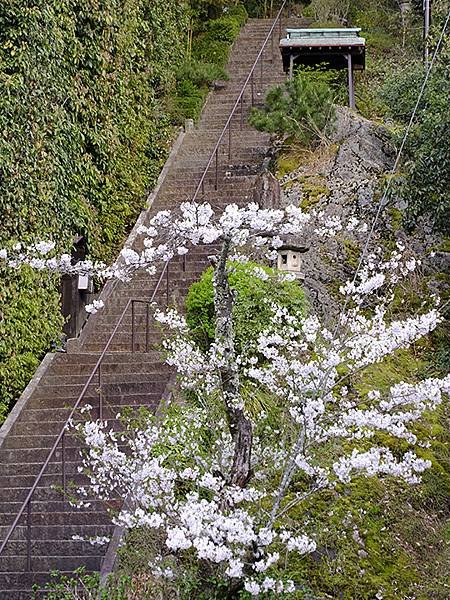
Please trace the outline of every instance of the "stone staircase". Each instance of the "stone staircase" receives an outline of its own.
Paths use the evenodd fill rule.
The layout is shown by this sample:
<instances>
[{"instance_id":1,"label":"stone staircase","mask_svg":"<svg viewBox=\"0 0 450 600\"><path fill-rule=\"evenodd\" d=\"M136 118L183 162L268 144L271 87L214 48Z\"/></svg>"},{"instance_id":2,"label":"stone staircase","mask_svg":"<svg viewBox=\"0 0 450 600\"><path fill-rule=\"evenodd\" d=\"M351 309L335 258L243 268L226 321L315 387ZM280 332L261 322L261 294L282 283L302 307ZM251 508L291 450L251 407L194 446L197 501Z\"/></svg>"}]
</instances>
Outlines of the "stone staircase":
<instances>
[{"instance_id":1,"label":"stone staircase","mask_svg":"<svg viewBox=\"0 0 450 600\"><path fill-rule=\"evenodd\" d=\"M0 544L12 523L63 425L83 388L128 301L133 298L150 298L159 277L139 273L127 284L114 284L103 310L91 317L76 342L70 345L67 353L54 354L32 390L0 447ZM72 509L61 490L62 482L61 448L57 448L31 501L31 569L27 570L27 513L26 510L0 558L0 600L30 599L33 585L42 586L48 581L50 572L57 570L67 575L83 565L87 571L100 571L106 548L71 539L73 535L87 537L111 535L113 530L105 507L93 498L88 508ZM271 26L271 21L250 20L234 45L229 65L230 79L223 88L210 94L197 128L187 132L163 183L144 220L159 210L176 208L182 201L191 199L211 153L261 46ZM124 406L157 408L172 376L158 352L162 332L152 322L146 335L146 306L138 303L135 307L136 330L133 353L131 346L131 313L127 313L112 341L101 367L102 379L103 416L113 427L117 427L115 416ZM204 198L220 209L233 201L242 204L252 198L256 174L269 148L269 136L255 131L246 123L250 107L250 89L245 93L243 129L239 110L232 120L232 160L228 160L228 134L220 148L219 189L214 191L215 172L212 167L206 177ZM215 247L196 247L188 256L185 265L182 257L174 258L170 265L168 303L181 306L188 289L208 265L208 257ZM275 35L273 60L269 42L263 66L263 85L261 87L259 66L255 74L255 100L260 104L269 86L285 81ZM68 432L65 436L65 459L66 479L76 485L84 481L78 472L80 441ZM85 401L93 406L92 417L97 418L99 407L98 383L95 376L85 395ZM167 288L164 280L155 298L163 307L166 302ZM151 346L144 352L148 339ZM138 239L133 246L140 249Z\"/></svg>"}]
</instances>

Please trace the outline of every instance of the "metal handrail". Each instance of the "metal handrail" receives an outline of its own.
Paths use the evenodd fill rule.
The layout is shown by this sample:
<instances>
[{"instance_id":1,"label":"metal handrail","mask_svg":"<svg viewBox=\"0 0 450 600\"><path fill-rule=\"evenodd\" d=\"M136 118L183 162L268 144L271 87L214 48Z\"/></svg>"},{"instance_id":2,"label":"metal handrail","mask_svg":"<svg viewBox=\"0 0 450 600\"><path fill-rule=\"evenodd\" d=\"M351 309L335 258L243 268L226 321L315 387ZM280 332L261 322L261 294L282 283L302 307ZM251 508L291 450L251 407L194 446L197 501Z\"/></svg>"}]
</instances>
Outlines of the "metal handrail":
<instances>
[{"instance_id":1,"label":"metal handrail","mask_svg":"<svg viewBox=\"0 0 450 600\"><path fill-rule=\"evenodd\" d=\"M64 464L64 439L65 433L75 413L79 407L87 390L91 384L97 372L100 372L100 368L104 358L129 308L136 301L133 299L129 299L116 324L94 368L84 386L68 417L65 422L37 476L12 524L9 529L0 547L0 555L1 555L25 510L27 510L27 516L28 520L27 527L29 531L31 517L30 504L34 493L61 441L63 450L62 461ZM163 278L165 274L168 270L169 260L167 260L164 265L157 283L150 299L149 303L153 302ZM30 570L30 556L28 550L27 563L28 570ZM63 469L63 492L65 492L65 474ZM101 395L100 400L99 412L101 417L102 410ZM29 550L31 540L28 533L27 545Z\"/></svg>"},{"instance_id":2,"label":"metal handrail","mask_svg":"<svg viewBox=\"0 0 450 600\"><path fill-rule=\"evenodd\" d=\"M0 555L1 555L25 511L27 512L27 571L31 571L31 500L46 470L60 443L62 451L62 483L63 493L65 493L65 461L64 457L65 445L65 433L84 397L96 374L99 373L99 383L102 362L130 306L132 307L132 349L134 353L134 302L145 302L149 305L153 302L165 274L167 282L167 302L169 298L169 281L168 277L170 258L164 264L164 265L157 283L150 299L146 301L139 299L129 299L116 324L95 366L55 441L32 486L29 491L5 537L0 546ZM204 182L208 171L214 159L216 160L216 166L215 189L217 189L218 181L218 150L228 129L229 132L229 155L231 159L231 121L236 112L239 105L241 106L241 130L243 125L242 107L243 103L243 96L250 80L252 84L252 105L253 103L253 77L258 64L269 41L272 36L272 51L273 49L273 34L278 21L280 26L280 37L281 35L281 23L282 13L287 2L284 0L265 39L226 122L208 161L192 199L193 203L197 198L200 190L204 190ZM100 391L99 404L99 415L102 419L102 399ZM146 342L146 349L148 352L148 317L147 319ZM261 82L263 71L263 60L261 60ZM182 268L185 270L185 261Z\"/></svg>"},{"instance_id":3,"label":"metal handrail","mask_svg":"<svg viewBox=\"0 0 450 600\"><path fill-rule=\"evenodd\" d=\"M270 30L265 39L249 73L243 85L232 110L219 137L201 177L191 202L196 200L201 189L204 192L204 181L208 171L214 159L216 160L216 168L215 189L217 189L218 171L218 151L221 144L228 129L229 132L229 158L231 158L231 121L236 112L239 105L241 106L241 130L242 128L242 106L244 93L250 81L252 84L252 105L253 103L253 81L254 73L269 41L272 37L278 21L280 25L280 38L281 36L281 21L282 13L288 0L284 0L274 20ZM261 59L261 74L262 72L263 61Z\"/></svg>"}]
</instances>

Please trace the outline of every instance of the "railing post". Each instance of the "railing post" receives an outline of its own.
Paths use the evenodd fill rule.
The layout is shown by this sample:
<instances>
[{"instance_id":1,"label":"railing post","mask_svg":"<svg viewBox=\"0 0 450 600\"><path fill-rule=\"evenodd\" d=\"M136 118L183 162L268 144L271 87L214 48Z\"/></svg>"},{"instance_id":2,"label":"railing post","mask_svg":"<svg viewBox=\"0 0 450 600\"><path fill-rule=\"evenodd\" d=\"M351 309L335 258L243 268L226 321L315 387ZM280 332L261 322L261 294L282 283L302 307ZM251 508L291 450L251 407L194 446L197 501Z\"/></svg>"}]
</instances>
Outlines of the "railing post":
<instances>
[{"instance_id":1,"label":"railing post","mask_svg":"<svg viewBox=\"0 0 450 600\"><path fill-rule=\"evenodd\" d=\"M98 367L98 379L99 399L99 420L102 421L103 419L103 400L102 389L101 368L101 362Z\"/></svg>"},{"instance_id":2,"label":"railing post","mask_svg":"<svg viewBox=\"0 0 450 600\"><path fill-rule=\"evenodd\" d=\"M215 184L214 189L217 190L218 190L218 149L217 147L215 154Z\"/></svg>"},{"instance_id":3,"label":"railing post","mask_svg":"<svg viewBox=\"0 0 450 600\"><path fill-rule=\"evenodd\" d=\"M26 568L27 572L31 572L32 568L31 561L31 498L27 504L27 555Z\"/></svg>"},{"instance_id":4,"label":"railing post","mask_svg":"<svg viewBox=\"0 0 450 600\"><path fill-rule=\"evenodd\" d=\"M149 326L150 320L149 311L150 307L148 301L146 304L146 329L145 346L145 350L147 354L149 351Z\"/></svg>"},{"instance_id":5,"label":"railing post","mask_svg":"<svg viewBox=\"0 0 450 600\"><path fill-rule=\"evenodd\" d=\"M232 145L232 141L231 124L231 119L228 128L229 135L228 144L228 159L231 160L232 150L231 152Z\"/></svg>"},{"instance_id":6,"label":"railing post","mask_svg":"<svg viewBox=\"0 0 450 600\"><path fill-rule=\"evenodd\" d=\"M63 502L65 501L66 489L66 474L65 453L65 431L64 429L61 439L61 464L62 484L63 498Z\"/></svg>"},{"instance_id":7,"label":"railing post","mask_svg":"<svg viewBox=\"0 0 450 600\"><path fill-rule=\"evenodd\" d=\"M262 52L260 59L260 83L261 93L263 89L263 54Z\"/></svg>"},{"instance_id":8,"label":"railing post","mask_svg":"<svg viewBox=\"0 0 450 600\"><path fill-rule=\"evenodd\" d=\"M254 105L254 73L252 70L251 77L251 102L252 108Z\"/></svg>"},{"instance_id":9,"label":"railing post","mask_svg":"<svg viewBox=\"0 0 450 600\"><path fill-rule=\"evenodd\" d=\"M134 329L135 315L134 300L132 300L131 303L131 350L133 354L135 350L135 336Z\"/></svg>"},{"instance_id":10,"label":"railing post","mask_svg":"<svg viewBox=\"0 0 450 600\"><path fill-rule=\"evenodd\" d=\"M166 306L168 309L169 303L169 270L170 262L167 263L166 272Z\"/></svg>"},{"instance_id":11,"label":"railing post","mask_svg":"<svg viewBox=\"0 0 450 600\"><path fill-rule=\"evenodd\" d=\"M185 254L183 254L183 259L182 268L183 272L186 272L187 264L187 255Z\"/></svg>"},{"instance_id":12,"label":"railing post","mask_svg":"<svg viewBox=\"0 0 450 600\"><path fill-rule=\"evenodd\" d=\"M243 127L243 92L240 99L240 128L242 131Z\"/></svg>"}]
</instances>

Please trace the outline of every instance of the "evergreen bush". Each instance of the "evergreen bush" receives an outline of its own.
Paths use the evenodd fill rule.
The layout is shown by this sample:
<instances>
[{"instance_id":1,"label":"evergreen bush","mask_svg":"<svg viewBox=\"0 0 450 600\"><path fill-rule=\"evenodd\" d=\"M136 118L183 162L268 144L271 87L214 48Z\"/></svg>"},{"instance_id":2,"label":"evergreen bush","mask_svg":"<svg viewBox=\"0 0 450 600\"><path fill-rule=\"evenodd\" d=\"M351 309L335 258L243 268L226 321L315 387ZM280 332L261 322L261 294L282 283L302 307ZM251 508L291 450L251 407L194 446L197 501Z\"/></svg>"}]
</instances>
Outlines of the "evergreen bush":
<instances>
[{"instance_id":1,"label":"evergreen bush","mask_svg":"<svg viewBox=\"0 0 450 600\"><path fill-rule=\"evenodd\" d=\"M215 80L228 78L224 67L228 61L231 46L247 18L246 10L241 4L231 7L226 7L226 11L220 17L209 20L194 37L192 47L192 56L182 63L177 74L177 84L174 97L170 103L172 119L176 123L182 124L186 118L198 119L210 85Z\"/></svg>"},{"instance_id":2,"label":"evergreen bush","mask_svg":"<svg viewBox=\"0 0 450 600\"><path fill-rule=\"evenodd\" d=\"M271 315L270 304L274 303L287 308L294 314L305 315L306 303L304 292L297 281L277 281L276 273L273 269L252 263L243 264L237 263L231 263L230 283L237 295L233 314L235 319L236 345L239 352L244 347L247 341L256 339L259 333L266 328ZM213 295L213 268L211 267L203 273L200 280L190 287L186 300L186 316L188 324L198 344L203 348L208 348L214 338L215 318ZM268 280L263 280L254 273L255 268L261 268L268 276Z\"/></svg>"},{"instance_id":3,"label":"evergreen bush","mask_svg":"<svg viewBox=\"0 0 450 600\"><path fill-rule=\"evenodd\" d=\"M313 71L299 68L292 80L283 85L272 88L267 95L265 106L262 110L254 109L250 118L250 123L258 129L264 131L293 139L305 145L312 145L325 138L332 124L334 113L332 88L329 83L330 75L319 70Z\"/></svg>"}]
</instances>

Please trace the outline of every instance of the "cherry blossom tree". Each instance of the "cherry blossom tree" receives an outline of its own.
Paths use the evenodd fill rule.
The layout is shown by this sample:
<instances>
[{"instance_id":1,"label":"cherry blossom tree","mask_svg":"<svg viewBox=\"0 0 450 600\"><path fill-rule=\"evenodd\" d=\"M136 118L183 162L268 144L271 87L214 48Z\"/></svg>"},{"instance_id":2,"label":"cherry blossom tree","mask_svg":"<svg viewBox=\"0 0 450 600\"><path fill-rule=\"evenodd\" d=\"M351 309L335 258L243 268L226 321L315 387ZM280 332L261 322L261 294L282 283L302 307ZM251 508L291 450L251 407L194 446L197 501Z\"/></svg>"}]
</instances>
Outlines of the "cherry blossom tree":
<instances>
[{"instance_id":1,"label":"cherry blossom tree","mask_svg":"<svg viewBox=\"0 0 450 600\"><path fill-rule=\"evenodd\" d=\"M111 431L106 421L88 421L75 425L87 444L83 467L90 480L90 488L82 488L80 504L84 506L90 493L106 501L116 497L127 499L113 521L130 529L142 526L152 533L157 549L150 569L160 580L182 578L183 560L197 561L228 582L228 598L244 589L254 596L270 592L280 595L296 591L296 584L279 575L290 553L308 554L316 550L322 532L311 529L307 518L300 522L292 517L293 510L311 497L332 489L337 494L356 477L396 477L415 485L431 462L422 458L414 427L424 413L437 407L450 389L450 377L425 379L417 383L398 383L385 390L373 389L363 394L352 386L354 376L431 332L441 320L436 303L417 315L399 321L387 318L393 289L399 280L415 270L417 260L405 254L402 245L384 262L376 252L369 256L355 278L342 286L343 310L332 325L324 324L312 313L302 319L277 304L271 304L272 318L265 329L238 354L234 345L233 312L235 293L228 282L232 260L246 260L251 256L272 261L285 236L297 235L307 227L320 237L361 226L353 219L346 226L334 218L314 227L310 216L293 206L283 210L265 210L252 203L243 209L231 204L218 216L209 204L184 203L178 213L160 212L142 228L144 251L125 250L114 267L84 263L73 265L65 258L45 258L50 246L0 251L0 256L12 266L26 264L61 272L94 272L99 276L127 278L142 268L154 274L157 264L200 244L218 244L221 250L210 259L214 266L215 340L206 351L196 345L183 316L173 308L163 311L155 307L155 319L168 330L164 343L167 362L176 369L180 390L190 392L188 401L168 407L159 421L149 415L136 430L135 421L125 419L123 432ZM392 440L403 440L409 448L401 455L380 444L380 433ZM249 399L263 393L270 410L255 410Z\"/></svg>"}]
</instances>

